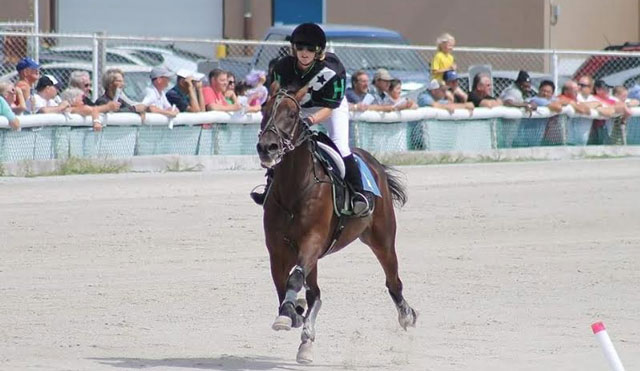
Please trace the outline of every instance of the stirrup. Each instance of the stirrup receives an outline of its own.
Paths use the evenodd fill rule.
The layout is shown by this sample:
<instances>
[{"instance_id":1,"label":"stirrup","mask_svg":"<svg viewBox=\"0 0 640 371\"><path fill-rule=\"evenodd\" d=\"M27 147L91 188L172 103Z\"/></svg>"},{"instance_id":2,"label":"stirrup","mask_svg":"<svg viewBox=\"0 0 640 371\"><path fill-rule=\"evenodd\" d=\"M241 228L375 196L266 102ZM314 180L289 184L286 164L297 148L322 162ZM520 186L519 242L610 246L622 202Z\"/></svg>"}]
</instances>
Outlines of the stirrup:
<instances>
[{"instance_id":1,"label":"stirrup","mask_svg":"<svg viewBox=\"0 0 640 371\"><path fill-rule=\"evenodd\" d=\"M267 191L266 185L262 184L253 188L250 194L251 199L257 204L263 206ZM262 193L258 192L258 191L261 187L264 189Z\"/></svg>"},{"instance_id":2,"label":"stirrup","mask_svg":"<svg viewBox=\"0 0 640 371\"><path fill-rule=\"evenodd\" d=\"M361 217L368 216L371 212L369 202L367 197L362 193L358 192L354 192L351 198L351 203L353 215L357 217Z\"/></svg>"}]
</instances>

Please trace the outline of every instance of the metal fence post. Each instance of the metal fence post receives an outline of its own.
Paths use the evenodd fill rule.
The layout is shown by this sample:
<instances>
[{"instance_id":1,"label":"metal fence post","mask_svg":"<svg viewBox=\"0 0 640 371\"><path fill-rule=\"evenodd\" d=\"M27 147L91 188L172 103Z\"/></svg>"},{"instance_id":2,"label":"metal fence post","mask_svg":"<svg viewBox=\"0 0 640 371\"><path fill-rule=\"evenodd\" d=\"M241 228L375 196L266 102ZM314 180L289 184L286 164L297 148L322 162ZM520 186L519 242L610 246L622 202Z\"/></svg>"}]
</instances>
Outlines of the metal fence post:
<instances>
[{"instance_id":1,"label":"metal fence post","mask_svg":"<svg viewBox=\"0 0 640 371\"><path fill-rule=\"evenodd\" d=\"M552 67L551 65L552 70L552 74L554 86L556 87L556 91L560 90L558 84L558 77L559 71L558 60L558 56L555 50L553 50L552 53Z\"/></svg>"},{"instance_id":2,"label":"metal fence post","mask_svg":"<svg viewBox=\"0 0 640 371\"><path fill-rule=\"evenodd\" d=\"M99 32L93 34L93 39L92 37L93 44L92 63L93 61L92 72L92 83L93 87L92 94L92 99L93 101L97 100L101 88L102 74L106 65L105 40L104 41L105 32Z\"/></svg>"},{"instance_id":3,"label":"metal fence post","mask_svg":"<svg viewBox=\"0 0 640 371\"><path fill-rule=\"evenodd\" d=\"M38 64L39 62L39 50L40 46L38 33L40 32L39 25L39 0L34 0L33 2L34 14L34 34L35 32L34 39L34 45L33 58Z\"/></svg>"}]
</instances>

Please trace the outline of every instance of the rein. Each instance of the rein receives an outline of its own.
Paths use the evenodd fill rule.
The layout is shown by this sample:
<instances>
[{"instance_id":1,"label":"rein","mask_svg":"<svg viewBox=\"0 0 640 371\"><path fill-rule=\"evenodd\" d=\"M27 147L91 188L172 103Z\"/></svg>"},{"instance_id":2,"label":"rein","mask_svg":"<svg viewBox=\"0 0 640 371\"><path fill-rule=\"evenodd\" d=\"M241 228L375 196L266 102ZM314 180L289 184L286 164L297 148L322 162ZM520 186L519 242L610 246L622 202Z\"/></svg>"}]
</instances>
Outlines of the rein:
<instances>
[{"instance_id":1,"label":"rein","mask_svg":"<svg viewBox=\"0 0 640 371\"><path fill-rule=\"evenodd\" d=\"M269 118L263 129L259 132L259 138L266 132L272 132L278 137L279 143L279 148L277 154L277 158L280 159L287 153L293 150L305 142L312 136L312 132L309 127L304 121L300 115L301 107L296 98L285 90L281 89L276 95L274 104ZM293 128L290 133L288 133L282 130L276 125L275 114L280 104L286 98L291 99L296 105L298 112ZM293 142L297 130L299 126L302 126L301 132L297 139Z\"/></svg>"}]
</instances>

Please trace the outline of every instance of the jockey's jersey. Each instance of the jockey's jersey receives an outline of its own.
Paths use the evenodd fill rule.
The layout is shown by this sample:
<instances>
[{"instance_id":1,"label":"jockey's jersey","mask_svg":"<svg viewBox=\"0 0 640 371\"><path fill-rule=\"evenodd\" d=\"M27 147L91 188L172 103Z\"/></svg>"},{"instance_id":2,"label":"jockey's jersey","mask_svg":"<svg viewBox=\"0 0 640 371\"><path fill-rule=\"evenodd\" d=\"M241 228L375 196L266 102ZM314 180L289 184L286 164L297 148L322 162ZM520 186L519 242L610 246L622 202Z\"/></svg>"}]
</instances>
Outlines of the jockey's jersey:
<instances>
[{"instance_id":1,"label":"jockey's jersey","mask_svg":"<svg viewBox=\"0 0 640 371\"><path fill-rule=\"evenodd\" d=\"M315 60L311 66L306 70L302 71L297 68L297 61L295 57L291 56L282 57L274 66L271 81L278 81L281 87L290 90L298 90L306 85L309 87L308 93L304 96L300 103L302 107L306 108L313 107L321 107L336 108L340 105L345 93L346 87L346 73L343 65L335 54L331 53L326 53L324 61Z\"/></svg>"}]
</instances>

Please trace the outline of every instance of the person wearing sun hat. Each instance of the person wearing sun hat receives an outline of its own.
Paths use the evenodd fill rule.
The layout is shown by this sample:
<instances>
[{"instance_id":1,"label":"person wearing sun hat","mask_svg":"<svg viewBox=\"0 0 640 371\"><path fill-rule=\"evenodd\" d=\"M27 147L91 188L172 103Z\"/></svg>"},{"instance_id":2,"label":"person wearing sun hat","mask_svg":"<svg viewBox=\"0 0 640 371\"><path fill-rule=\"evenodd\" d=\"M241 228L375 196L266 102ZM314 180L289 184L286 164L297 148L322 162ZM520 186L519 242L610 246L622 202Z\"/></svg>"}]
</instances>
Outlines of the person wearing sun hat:
<instances>
[{"instance_id":1,"label":"person wearing sun hat","mask_svg":"<svg viewBox=\"0 0 640 371\"><path fill-rule=\"evenodd\" d=\"M176 106L180 112L202 112L206 111L204 101L202 80L204 74L184 69L179 69L176 73L177 78L175 86L169 90L166 95L168 102Z\"/></svg>"},{"instance_id":2,"label":"person wearing sun hat","mask_svg":"<svg viewBox=\"0 0 640 371\"><path fill-rule=\"evenodd\" d=\"M163 67L156 67L151 70L150 76L151 80L151 86L147 87L145 96L142 101L142 104L147 106L149 112L158 113L172 117L175 117L179 111L169 103L164 92L168 86L170 78L174 76L174 73Z\"/></svg>"},{"instance_id":3,"label":"person wearing sun hat","mask_svg":"<svg viewBox=\"0 0 640 371\"><path fill-rule=\"evenodd\" d=\"M70 106L68 102L62 102L58 95L62 87L61 83L52 75L43 75L38 81L35 89L37 93L33 95L33 99L27 102L27 109L33 113L61 113L66 111Z\"/></svg>"},{"instance_id":4,"label":"person wearing sun hat","mask_svg":"<svg viewBox=\"0 0 640 371\"><path fill-rule=\"evenodd\" d=\"M37 82L40 77L40 65L31 58L29 57L24 57L16 64L16 68L19 78L15 85L17 89L21 90L25 102L29 102L32 101L32 91L36 82Z\"/></svg>"}]
</instances>

